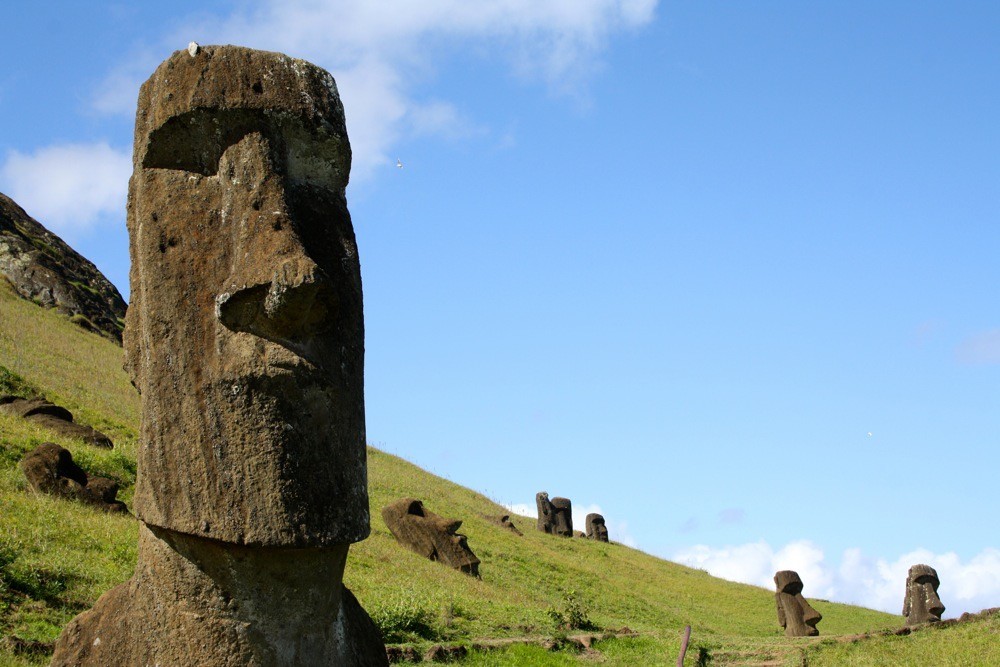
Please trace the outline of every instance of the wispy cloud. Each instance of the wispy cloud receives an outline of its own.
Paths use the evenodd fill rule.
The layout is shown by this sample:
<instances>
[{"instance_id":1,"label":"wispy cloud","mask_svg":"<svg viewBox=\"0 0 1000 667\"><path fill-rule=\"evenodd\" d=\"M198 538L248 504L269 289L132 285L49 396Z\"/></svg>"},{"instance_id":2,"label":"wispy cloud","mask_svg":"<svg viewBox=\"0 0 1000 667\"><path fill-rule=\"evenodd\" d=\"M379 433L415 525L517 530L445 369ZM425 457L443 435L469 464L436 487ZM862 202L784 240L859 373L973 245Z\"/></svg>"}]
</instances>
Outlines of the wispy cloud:
<instances>
[{"instance_id":1,"label":"wispy cloud","mask_svg":"<svg viewBox=\"0 0 1000 667\"><path fill-rule=\"evenodd\" d=\"M977 365L986 364L1000 364L1000 329L993 329L972 336L961 342L955 349L955 357L960 363Z\"/></svg>"},{"instance_id":2,"label":"wispy cloud","mask_svg":"<svg viewBox=\"0 0 1000 667\"><path fill-rule=\"evenodd\" d=\"M27 213L58 234L72 238L84 233L105 222L121 222L125 216L125 205L128 180L132 169L130 151L112 148L108 143L101 142L90 144L68 144L48 146L29 154L13 151L8 152L0 170L0 188L23 207Z\"/></svg>"},{"instance_id":3,"label":"wispy cloud","mask_svg":"<svg viewBox=\"0 0 1000 667\"><path fill-rule=\"evenodd\" d=\"M647 25L652 20L658 0L397 0L388 12L382 4L349 0L257 0L227 16L190 23L164 37L164 51L184 48L190 39L204 44L231 43L278 51L310 60L334 73L345 105L354 158L353 178L362 179L393 163L393 147L404 135L429 133L449 138L479 135L485 130L476 121L461 114L461 100L418 101L421 85L433 78L438 64L449 58L503 59L514 72L529 81L541 81L552 91L577 95L600 64L602 53L613 35ZM94 101L97 109L133 113L137 88L154 65L145 52L135 59L142 67L129 65L109 75Z\"/></svg>"},{"instance_id":4,"label":"wispy cloud","mask_svg":"<svg viewBox=\"0 0 1000 667\"><path fill-rule=\"evenodd\" d=\"M916 549L892 560L864 555L860 549L849 549L844 552L838 566L828 562L822 549L807 540L798 540L776 550L764 541L720 548L697 545L674 554L671 559L680 563L705 570L714 576L773 589L773 574L781 569L796 570L804 580L804 596L857 604L897 614L901 611L907 572L910 566L921 562L936 568L941 581L939 593L947 609L946 617L957 616L966 611L973 612L1000 604L1000 550L987 548L964 563L955 553L936 554L925 549Z\"/></svg>"},{"instance_id":5,"label":"wispy cloud","mask_svg":"<svg viewBox=\"0 0 1000 667\"><path fill-rule=\"evenodd\" d=\"M718 517L719 524L724 525L734 525L743 523L745 519L746 514L744 510L740 508L727 508L719 512Z\"/></svg>"}]
</instances>

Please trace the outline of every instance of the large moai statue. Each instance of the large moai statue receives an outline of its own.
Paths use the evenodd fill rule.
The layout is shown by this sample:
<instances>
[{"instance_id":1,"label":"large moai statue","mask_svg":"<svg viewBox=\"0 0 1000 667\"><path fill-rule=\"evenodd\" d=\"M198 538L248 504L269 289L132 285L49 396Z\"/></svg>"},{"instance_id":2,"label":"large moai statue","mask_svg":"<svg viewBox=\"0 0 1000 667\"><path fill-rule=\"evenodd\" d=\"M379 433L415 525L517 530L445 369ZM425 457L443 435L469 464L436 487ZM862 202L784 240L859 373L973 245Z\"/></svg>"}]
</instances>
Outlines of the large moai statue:
<instances>
[{"instance_id":1,"label":"large moai statue","mask_svg":"<svg viewBox=\"0 0 1000 667\"><path fill-rule=\"evenodd\" d=\"M536 503L538 516L537 521L537 529L546 533L568 537L573 537L571 501L565 498L557 497L550 499L547 493L539 491L536 495Z\"/></svg>"},{"instance_id":2,"label":"large moai statue","mask_svg":"<svg viewBox=\"0 0 1000 667\"><path fill-rule=\"evenodd\" d=\"M906 619L906 625L909 626L940 621L945 609L937 593L940 583L936 570L928 565L918 564L909 568L903 608L902 612Z\"/></svg>"},{"instance_id":3,"label":"large moai statue","mask_svg":"<svg viewBox=\"0 0 1000 667\"><path fill-rule=\"evenodd\" d=\"M591 513L586 516L586 535L588 539L605 542L609 542L607 527L603 515L596 513Z\"/></svg>"},{"instance_id":4,"label":"large moai statue","mask_svg":"<svg viewBox=\"0 0 1000 667\"><path fill-rule=\"evenodd\" d=\"M104 595L91 610L73 620L57 642L53 665L387 665L378 630L342 582L349 546L369 534L363 378L364 336L360 263L345 196L351 156L342 106L333 77L309 63L279 54L228 46L200 48L194 44L163 62L140 90L128 204L132 293L124 330L126 367L141 395L142 413L134 510L140 524L138 565L132 579Z\"/></svg>"},{"instance_id":5,"label":"large moai statue","mask_svg":"<svg viewBox=\"0 0 1000 667\"><path fill-rule=\"evenodd\" d=\"M462 524L461 520L445 518L426 509L420 500L412 498L403 498L383 507L382 516L387 526L397 541L416 553L433 561L437 561L478 578L480 561L468 545L467 536L457 533Z\"/></svg>"},{"instance_id":6,"label":"large moai statue","mask_svg":"<svg viewBox=\"0 0 1000 667\"><path fill-rule=\"evenodd\" d=\"M797 572L786 570L777 572L774 577L777 591L775 595L779 625L785 628L785 635L790 637L815 636L819 634L816 626L823 617L816 610L812 608L802 595L803 583Z\"/></svg>"}]
</instances>

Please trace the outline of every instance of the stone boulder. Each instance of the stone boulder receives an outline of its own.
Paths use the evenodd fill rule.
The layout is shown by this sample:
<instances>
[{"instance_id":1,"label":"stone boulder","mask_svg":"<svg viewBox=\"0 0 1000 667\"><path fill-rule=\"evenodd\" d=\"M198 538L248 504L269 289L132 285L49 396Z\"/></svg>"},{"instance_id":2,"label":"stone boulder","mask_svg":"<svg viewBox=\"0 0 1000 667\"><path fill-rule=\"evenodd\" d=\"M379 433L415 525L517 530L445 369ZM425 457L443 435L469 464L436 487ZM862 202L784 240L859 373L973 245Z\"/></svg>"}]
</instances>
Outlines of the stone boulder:
<instances>
[{"instance_id":1,"label":"stone boulder","mask_svg":"<svg viewBox=\"0 0 1000 667\"><path fill-rule=\"evenodd\" d=\"M76 316L73 321L121 343L126 306L124 299L111 282L89 261L76 252L57 236L27 214L20 206L7 196L0 192L0 275L12 284L16 293L45 307L53 307L65 315Z\"/></svg>"},{"instance_id":2,"label":"stone boulder","mask_svg":"<svg viewBox=\"0 0 1000 667\"><path fill-rule=\"evenodd\" d=\"M117 500L118 483L113 480L101 477L89 477L73 460L69 451L53 443L43 443L23 457L20 466L31 488L37 492L80 501L110 512L128 512L125 504Z\"/></svg>"},{"instance_id":3,"label":"stone boulder","mask_svg":"<svg viewBox=\"0 0 1000 667\"><path fill-rule=\"evenodd\" d=\"M24 418L40 425L64 437L79 439L94 446L106 448L112 448L113 444L109 437L103 433L91 427L73 422L73 414L65 408L53 404L42 398L25 399L15 396L0 396L0 412Z\"/></svg>"},{"instance_id":4,"label":"stone boulder","mask_svg":"<svg viewBox=\"0 0 1000 667\"><path fill-rule=\"evenodd\" d=\"M389 530L398 541L412 551L433 561L437 561L476 577L479 576L478 568L480 561L471 550L468 545L466 536L456 533L463 521L442 517L425 509L421 501L413 498L403 498L383 507L382 515Z\"/></svg>"}]
</instances>

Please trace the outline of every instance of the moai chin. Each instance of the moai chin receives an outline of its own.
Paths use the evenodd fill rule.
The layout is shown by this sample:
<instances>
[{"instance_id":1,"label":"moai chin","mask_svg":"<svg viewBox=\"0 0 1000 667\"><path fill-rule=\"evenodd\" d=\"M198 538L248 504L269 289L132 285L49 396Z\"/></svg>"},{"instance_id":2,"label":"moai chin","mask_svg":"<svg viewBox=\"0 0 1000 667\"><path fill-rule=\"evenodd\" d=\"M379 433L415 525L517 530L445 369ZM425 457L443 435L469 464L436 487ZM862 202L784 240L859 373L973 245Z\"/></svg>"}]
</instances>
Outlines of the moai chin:
<instances>
[{"instance_id":1,"label":"moai chin","mask_svg":"<svg viewBox=\"0 0 1000 667\"><path fill-rule=\"evenodd\" d=\"M468 546L467 537L456 532L463 525L461 520L449 519L436 514L426 509L421 501L413 498L403 498L384 507L382 511L383 518L390 531L399 542L411 550L433 561L437 561L478 578L480 561Z\"/></svg>"},{"instance_id":2,"label":"moai chin","mask_svg":"<svg viewBox=\"0 0 1000 667\"><path fill-rule=\"evenodd\" d=\"M124 339L126 367L141 395L142 414L134 511L141 521L139 559L133 580L103 596L95 608L74 620L59 640L53 664L131 664L386 664L384 650L370 620L341 582L349 546L369 534L363 383L364 333L360 263L345 195L351 155L342 106L332 76L309 63L279 54L229 46L180 50L162 64L140 90L128 204L131 298Z\"/></svg>"},{"instance_id":3,"label":"moai chin","mask_svg":"<svg viewBox=\"0 0 1000 667\"><path fill-rule=\"evenodd\" d=\"M937 593L940 583L936 570L928 565L918 564L909 568L902 614L906 617L906 625L909 626L940 621L945 609Z\"/></svg>"},{"instance_id":4,"label":"moai chin","mask_svg":"<svg viewBox=\"0 0 1000 667\"><path fill-rule=\"evenodd\" d=\"M586 535L588 539L605 542L609 542L607 529L604 517L600 514L596 513L591 513L586 516Z\"/></svg>"},{"instance_id":5,"label":"moai chin","mask_svg":"<svg viewBox=\"0 0 1000 667\"><path fill-rule=\"evenodd\" d=\"M802 580L795 571L778 571L774 576L777 591L775 595L779 625L785 628L785 635L790 637L811 636L817 636L819 632L816 626L823 616L811 607L801 593L803 586Z\"/></svg>"}]
</instances>

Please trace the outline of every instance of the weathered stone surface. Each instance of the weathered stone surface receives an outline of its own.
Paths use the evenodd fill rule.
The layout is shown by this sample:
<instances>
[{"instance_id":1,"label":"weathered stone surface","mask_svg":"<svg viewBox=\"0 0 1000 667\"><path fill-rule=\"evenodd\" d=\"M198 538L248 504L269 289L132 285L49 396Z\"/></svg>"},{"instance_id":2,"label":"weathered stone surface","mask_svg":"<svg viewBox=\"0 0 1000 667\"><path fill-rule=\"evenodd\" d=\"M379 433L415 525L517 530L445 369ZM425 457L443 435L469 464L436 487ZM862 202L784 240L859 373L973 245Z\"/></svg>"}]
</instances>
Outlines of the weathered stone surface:
<instances>
[{"instance_id":1,"label":"weathered stone surface","mask_svg":"<svg viewBox=\"0 0 1000 667\"><path fill-rule=\"evenodd\" d=\"M76 438L95 446L109 448L113 447L113 443L107 435L88 426L75 423L71 412L65 408L53 404L44 399L39 398L25 399L14 396L0 396L0 412L17 416L27 419L65 437Z\"/></svg>"},{"instance_id":2,"label":"weathered stone surface","mask_svg":"<svg viewBox=\"0 0 1000 667\"><path fill-rule=\"evenodd\" d=\"M340 583L348 547L296 549L238 547L141 525L137 571L132 579L103 595L92 609L73 619L58 639L52 665L267 665L384 665L388 663L380 634L351 593Z\"/></svg>"},{"instance_id":3,"label":"weathered stone surface","mask_svg":"<svg viewBox=\"0 0 1000 667\"><path fill-rule=\"evenodd\" d=\"M936 570L928 565L918 564L909 568L902 614L906 617L906 625L909 626L940 621L945 609L937 593L940 583Z\"/></svg>"},{"instance_id":4,"label":"weathered stone surface","mask_svg":"<svg viewBox=\"0 0 1000 667\"><path fill-rule=\"evenodd\" d=\"M537 524L537 529L547 533L567 537L574 537L572 518L571 500L565 498L557 497L550 499L547 493L539 491L536 495L536 503L538 515Z\"/></svg>"},{"instance_id":5,"label":"weathered stone surface","mask_svg":"<svg viewBox=\"0 0 1000 667\"><path fill-rule=\"evenodd\" d=\"M77 253L58 237L32 218L16 202L0 192L0 275L9 281L20 296L70 316L84 316L73 320L84 325L88 320L98 332L120 343L126 305L118 290L92 263Z\"/></svg>"},{"instance_id":6,"label":"weathered stone surface","mask_svg":"<svg viewBox=\"0 0 1000 667\"><path fill-rule=\"evenodd\" d=\"M478 568L480 561L471 550L468 545L466 536L456 533L463 521L445 518L427 510L421 501L413 498L402 498L382 508L382 515L389 530L399 542L413 551L433 561L437 561L476 577L479 576Z\"/></svg>"},{"instance_id":7,"label":"weathered stone surface","mask_svg":"<svg viewBox=\"0 0 1000 667\"><path fill-rule=\"evenodd\" d=\"M135 576L69 625L57 644L53 665L386 665L385 649L376 627L341 581L350 544L369 533L363 391L363 321L360 264L345 197L350 153L341 104L331 75L304 61L244 48L207 46L177 52L157 69L140 90L128 208L132 302L126 318L125 363L143 402L134 510L142 521Z\"/></svg>"},{"instance_id":8,"label":"weathered stone surface","mask_svg":"<svg viewBox=\"0 0 1000 667\"><path fill-rule=\"evenodd\" d=\"M793 571L786 570L777 572L774 577L777 590L775 595L779 625L785 628L785 635L790 637L811 636L817 636L819 632L816 626L823 617L811 607L802 595L803 584L798 574Z\"/></svg>"},{"instance_id":9,"label":"weathered stone surface","mask_svg":"<svg viewBox=\"0 0 1000 667\"><path fill-rule=\"evenodd\" d=\"M31 488L37 492L77 500L94 506L109 512L127 512L126 506L116 498L118 490L118 482L102 477L90 477L72 460L72 455L68 450L53 443L43 443L23 457L20 466Z\"/></svg>"},{"instance_id":10,"label":"weathered stone surface","mask_svg":"<svg viewBox=\"0 0 1000 667\"><path fill-rule=\"evenodd\" d=\"M360 264L344 193L351 159L342 108L332 76L309 63L278 54L233 47L203 46L194 58L183 50L164 62L141 88L136 125L134 166L128 207L132 297L125 336L126 366L142 396L142 417L135 510L145 523L227 542L276 546L322 546L363 540L369 532L363 390L363 324Z\"/></svg>"},{"instance_id":11,"label":"weathered stone surface","mask_svg":"<svg viewBox=\"0 0 1000 667\"><path fill-rule=\"evenodd\" d=\"M586 536L588 539L605 542L609 542L608 533L604 518L601 514L595 513L591 513L586 516Z\"/></svg>"}]
</instances>

